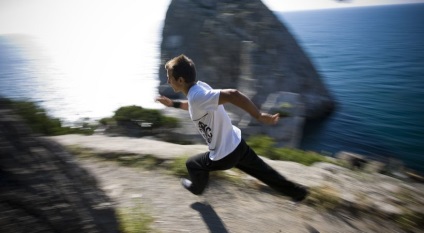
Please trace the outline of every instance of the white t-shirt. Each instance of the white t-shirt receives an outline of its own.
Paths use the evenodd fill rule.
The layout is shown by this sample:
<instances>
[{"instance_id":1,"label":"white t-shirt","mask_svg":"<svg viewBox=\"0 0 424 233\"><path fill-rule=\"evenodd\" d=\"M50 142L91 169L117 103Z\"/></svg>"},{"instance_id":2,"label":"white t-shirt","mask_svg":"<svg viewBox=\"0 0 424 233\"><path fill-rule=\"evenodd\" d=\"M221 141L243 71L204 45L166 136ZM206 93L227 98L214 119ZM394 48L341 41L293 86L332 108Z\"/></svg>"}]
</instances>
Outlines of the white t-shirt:
<instances>
[{"instance_id":1,"label":"white t-shirt","mask_svg":"<svg viewBox=\"0 0 424 233\"><path fill-rule=\"evenodd\" d=\"M188 100L190 117L207 143L210 151L209 155L210 159L215 161L221 159L232 152L238 146L241 141L241 130L235 126L233 126L230 118L225 110L223 105L218 105L220 90L218 89L213 89L206 83L199 81L195 85L190 88L187 97Z\"/></svg>"}]
</instances>

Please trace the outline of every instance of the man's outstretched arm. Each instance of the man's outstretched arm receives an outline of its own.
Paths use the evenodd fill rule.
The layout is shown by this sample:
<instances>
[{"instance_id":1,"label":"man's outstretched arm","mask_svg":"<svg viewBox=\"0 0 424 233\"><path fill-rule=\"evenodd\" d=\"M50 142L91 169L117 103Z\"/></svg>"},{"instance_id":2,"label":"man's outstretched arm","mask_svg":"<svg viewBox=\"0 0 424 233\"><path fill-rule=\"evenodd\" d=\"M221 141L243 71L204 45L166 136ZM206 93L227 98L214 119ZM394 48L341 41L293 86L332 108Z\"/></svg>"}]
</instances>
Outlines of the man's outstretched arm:
<instances>
[{"instance_id":1,"label":"man's outstretched arm","mask_svg":"<svg viewBox=\"0 0 424 233\"><path fill-rule=\"evenodd\" d=\"M178 108L180 108L184 110L188 110L188 101L186 100L172 100L167 97L163 96L160 96L155 99L155 100L168 107L173 107L178 106ZM178 101L179 103L179 104L177 103Z\"/></svg>"},{"instance_id":2,"label":"man's outstretched arm","mask_svg":"<svg viewBox=\"0 0 424 233\"><path fill-rule=\"evenodd\" d=\"M219 104L231 103L232 104L242 109L248 113L254 118L258 120L260 122L267 124L275 124L278 122L279 118L279 113L273 115L266 113L262 113L250 99L245 95L239 91L235 89L224 89L220 91Z\"/></svg>"}]
</instances>

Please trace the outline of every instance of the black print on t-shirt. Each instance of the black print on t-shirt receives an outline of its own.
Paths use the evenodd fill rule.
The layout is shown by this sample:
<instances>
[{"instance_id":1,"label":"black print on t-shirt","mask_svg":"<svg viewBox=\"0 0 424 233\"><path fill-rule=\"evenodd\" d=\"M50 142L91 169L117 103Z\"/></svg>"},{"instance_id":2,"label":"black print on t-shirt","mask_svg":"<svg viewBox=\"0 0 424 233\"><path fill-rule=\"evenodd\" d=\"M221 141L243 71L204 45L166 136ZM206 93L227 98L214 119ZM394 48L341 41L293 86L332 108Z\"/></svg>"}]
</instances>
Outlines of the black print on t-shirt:
<instances>
[{"instance_id":1,"label":"black print on t-shirt","mask_svg":"<svg viewBox=\"0 0 424 233\"><path fill-rule=\"evenodd\" d=\"M198 124L199 130L203 136L207 141L209 143L211 143L213 135L211 131L212 131L210 127L204 123L200 121L199 122Z\"/></svg>"}]
</instances>

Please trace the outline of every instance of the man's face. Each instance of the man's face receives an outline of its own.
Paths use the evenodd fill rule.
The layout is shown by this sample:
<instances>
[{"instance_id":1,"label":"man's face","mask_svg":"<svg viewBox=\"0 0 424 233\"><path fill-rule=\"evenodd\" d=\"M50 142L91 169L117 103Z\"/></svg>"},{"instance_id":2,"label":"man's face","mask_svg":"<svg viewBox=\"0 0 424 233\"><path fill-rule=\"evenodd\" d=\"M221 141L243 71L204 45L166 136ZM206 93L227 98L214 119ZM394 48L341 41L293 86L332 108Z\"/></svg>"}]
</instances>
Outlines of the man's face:
<instances>
[{"instance_id":1,"label":"man's face","mask_svg":"<svg viewBox=\"0 0 424 233\"><path fill-rule=\"evenodd\" d=\"M172 76L172 72L171 70L167 70L167 82L173 89L175 93L176 91L176 93L181 91L181 80L183 79L179 78L179 80L177 80Z\"/></svg>"}]
</instances>

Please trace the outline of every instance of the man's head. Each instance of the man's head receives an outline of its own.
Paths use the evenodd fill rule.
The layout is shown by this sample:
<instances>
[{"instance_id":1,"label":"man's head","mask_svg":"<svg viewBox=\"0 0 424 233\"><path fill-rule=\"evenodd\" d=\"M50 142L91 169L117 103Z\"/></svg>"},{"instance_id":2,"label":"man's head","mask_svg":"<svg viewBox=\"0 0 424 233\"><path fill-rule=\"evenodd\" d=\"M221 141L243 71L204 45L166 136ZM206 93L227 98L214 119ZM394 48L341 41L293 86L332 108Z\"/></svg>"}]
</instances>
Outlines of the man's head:
<instances>
[{"instance_id":1,"label":"man's head","mask_svg":"<svg viewBox=\"0 0 424 233\"><path fill-rule=\"evenodd\" d=\"M179 55L179 56L175 57L170 60L165 64L165 68L167 71L168 82L174 90L176 92L183 91L184 87L186 87L196 81L196 71L194 62L189 58L183 54Z\"/></svg>"}]
</instances>

